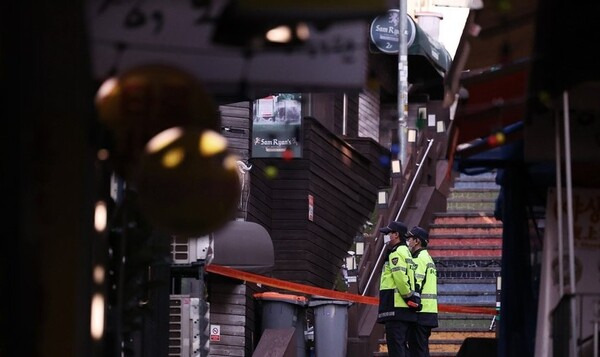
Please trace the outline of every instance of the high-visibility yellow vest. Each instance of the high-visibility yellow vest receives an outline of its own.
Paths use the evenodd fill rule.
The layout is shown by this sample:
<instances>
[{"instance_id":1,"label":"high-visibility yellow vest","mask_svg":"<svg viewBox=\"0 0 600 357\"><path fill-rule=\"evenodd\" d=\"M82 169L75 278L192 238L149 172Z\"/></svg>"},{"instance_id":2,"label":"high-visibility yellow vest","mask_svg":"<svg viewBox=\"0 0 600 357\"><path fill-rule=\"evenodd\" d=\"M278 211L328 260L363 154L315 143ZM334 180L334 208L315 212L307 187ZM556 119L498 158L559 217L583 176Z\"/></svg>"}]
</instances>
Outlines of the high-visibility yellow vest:
<instances>
[{"instance_id":1,"label":"high-visibility yellow vest","mask_svg":"<svg viewBox=\"0 0 600 357\"><path fill-rule=\"evenodd\" d=\"M415 265L415 285L420 293L421 298L422 310L418 312L418 323L425 326L436 327L438 326L438 313L437 290L437 272L435 264L433 260L426 249L421 249L413 253L413 261Z\"/></svg>"},{"instance_id":2,"label":"high-visibility yellow vest","mask_svg":"<svg viewBox=\"0 0 600 357\"><path fill-rule=\"evenodd\" d=\"M380 281L379 304L379 310L377 322L381 323L390 320L416 321L416 312L409 309L404 299L414 293L414 279L413 260L407 245L400 243L389 250L383 265Z\"/></svg>"}]
</instances>

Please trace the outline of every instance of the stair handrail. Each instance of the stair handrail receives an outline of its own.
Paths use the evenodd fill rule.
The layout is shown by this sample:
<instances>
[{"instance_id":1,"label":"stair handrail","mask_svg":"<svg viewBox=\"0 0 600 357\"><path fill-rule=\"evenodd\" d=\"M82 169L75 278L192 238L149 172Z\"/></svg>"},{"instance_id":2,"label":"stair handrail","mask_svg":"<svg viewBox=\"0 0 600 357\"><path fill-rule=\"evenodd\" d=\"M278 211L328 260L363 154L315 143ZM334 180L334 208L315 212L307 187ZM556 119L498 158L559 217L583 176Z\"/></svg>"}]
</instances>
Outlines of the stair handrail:
<instances>
[{"instance_id":1,"label":"stair handrail","mask_svg":"<svg viewBox=\"0 0 600 357\"><path fill-rule=\"evenodd\" d=\"M406 192L406 193L396 216L394 220L398 220L410 195L415 183L419 176L421 169L426 158L433 144L434 140L433 138L428 139L428 145L420 161L417 165L417 169ZM364 296L367 292L369 290L370 284L375 273L376 269L372 269L369 277L361 295ZM374 266L374 268L378 267L381 259L386 249L386 245L384 244L381 250L377 260Z\"/></svg>"}]
</instances>

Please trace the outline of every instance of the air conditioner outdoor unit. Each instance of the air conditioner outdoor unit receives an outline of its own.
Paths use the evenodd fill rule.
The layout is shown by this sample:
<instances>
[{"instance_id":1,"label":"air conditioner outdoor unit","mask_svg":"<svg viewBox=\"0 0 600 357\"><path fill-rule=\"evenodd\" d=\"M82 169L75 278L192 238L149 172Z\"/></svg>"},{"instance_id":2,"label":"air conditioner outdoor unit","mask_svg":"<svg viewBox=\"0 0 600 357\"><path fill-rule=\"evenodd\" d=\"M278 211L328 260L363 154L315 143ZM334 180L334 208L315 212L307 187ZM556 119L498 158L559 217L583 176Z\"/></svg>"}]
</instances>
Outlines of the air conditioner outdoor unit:
<instances>
[{"instance_id":1,"label":"air conditioner outdoor unit","mask_svg":"<svg viewBox=\"0 0 600 357\"><path fill-rule=\"evenodd\" d=\"M208 260L212 254L212 240L211 236L207 235L206 236L196 237L181 237L173 236L171 242L171 246L172 264L191 264L201 260Z\"/></svg>"},{"instance_id":2,"label":"air conditioner outdoor unit","mask_svg":"<svg viewBox=\"0 0 600 357\"><path fill-rule=\"evenodd\" d=\"M169 324L169 357L201 357L200 328L200 299L190 297L190 295L170 295Z\"/></svg>"}]
</instances>

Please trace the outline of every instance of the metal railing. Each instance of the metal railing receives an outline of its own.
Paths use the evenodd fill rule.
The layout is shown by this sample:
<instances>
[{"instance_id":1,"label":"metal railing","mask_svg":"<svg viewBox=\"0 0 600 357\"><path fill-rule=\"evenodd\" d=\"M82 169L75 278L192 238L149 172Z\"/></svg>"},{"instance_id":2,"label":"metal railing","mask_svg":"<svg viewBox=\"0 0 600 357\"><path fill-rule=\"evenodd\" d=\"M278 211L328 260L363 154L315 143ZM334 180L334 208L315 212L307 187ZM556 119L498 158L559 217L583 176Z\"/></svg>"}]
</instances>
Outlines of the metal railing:
<instances>
[{"instance_id":1,"label":"metal railing","mask_svg":"<svg viewBox=\"0 0 600 357\"><path fill-rule=\"evenodd\" d=\"M411 182L405 194L402 202L395 217L395 220L398 220L412 192L412 190L420 175L421 169L425 160L426 159L433 144L434 140L433 138L428 140L428 145L422 156L420 161L417 165L416 171L412 178ZM364 296L368 291L374 275L384 253L386 248L384 243L377 259L373 269L372 269L368 280L361 294Z\"/></svg>"}]
</instances>

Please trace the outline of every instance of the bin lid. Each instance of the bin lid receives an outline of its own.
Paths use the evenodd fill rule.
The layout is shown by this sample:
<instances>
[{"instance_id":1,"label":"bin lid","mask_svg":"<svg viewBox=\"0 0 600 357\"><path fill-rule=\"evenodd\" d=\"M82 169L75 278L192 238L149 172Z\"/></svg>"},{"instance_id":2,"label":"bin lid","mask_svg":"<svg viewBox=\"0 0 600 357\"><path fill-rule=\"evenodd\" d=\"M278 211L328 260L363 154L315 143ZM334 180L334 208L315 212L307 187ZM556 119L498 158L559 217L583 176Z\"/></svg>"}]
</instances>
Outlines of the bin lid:
<instances>
[{"instance_id":1,"label":"bin lid","mask_svg":"<svg viewBox=\"0 0 600 357\"><path fill-rule=\"evenodd\" d=\"M285 294L274 292L265 292L261 293L256 293L253 295L255 299L264 300L277 301L306 306L308 300L306 297L299 295Z\"/></svg>"},{"instance_id":2,"label":"bin lid","mask_svg":"<svg viewBox=\"0 0 600 357\"><path fill-rule=\"evenodd\" d=\"M351 301L343 300L337 300L324 297L316 296L309 301L308 305L311 307L315 306L328 305L344 305L349 306L353 304Z\"/></svg>"}]
</instances>

